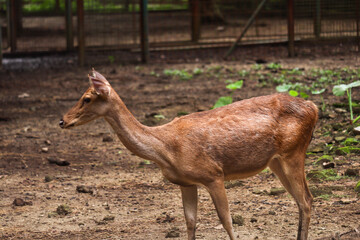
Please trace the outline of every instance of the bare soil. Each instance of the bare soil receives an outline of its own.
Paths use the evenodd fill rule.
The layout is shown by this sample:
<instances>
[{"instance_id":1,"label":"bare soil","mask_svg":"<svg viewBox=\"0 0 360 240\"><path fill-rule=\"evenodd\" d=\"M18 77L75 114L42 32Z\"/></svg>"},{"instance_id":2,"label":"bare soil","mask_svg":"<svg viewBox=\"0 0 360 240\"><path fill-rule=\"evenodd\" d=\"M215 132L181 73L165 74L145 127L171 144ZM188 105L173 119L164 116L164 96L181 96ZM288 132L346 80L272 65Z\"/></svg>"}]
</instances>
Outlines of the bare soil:
<instances>
[{"instance_id":1,"label":"bare soil","mask_svg":"<svg viewBox=\"0 0 360 240\"><path fill-rule=\"evenodd\" d=\"M0 239L163 239L172 231L178 239L187 239L179 188L164 179L157 166L135 156L124 147L104 120L100 119L69 131L58 128L58 120L77 100L88 87L87 69L68 68L59 70L42 69L30 72L1 71L0 90ZM195 63L170 64L165 62L154 65L134 65L120 66L116 64L97 66L96 70L104 74L134 115L143 123L149 125L163 124L182 114L210 109L218 98L229 94L224 80L240 80L232 72L252 69L254 61L204 61ZM270 195L270 189L282 187L278 179L268 170L253 177L227 183L227 191L232 215L242 215L245 225L233 225L238 239L296 239L299 210L289 193ZM353 188L360 177L343 177L347 168L360 169L360 158L357 153L343 156L333 156L342 163L336 164L335 169L341 177L331 181L308 181L314 190L324 189L332 192L315 197L313 207L309 239L360 239L360 200ZM227 235L221 226L209 195L204 189L200 188L197 239L227 239ZM302 68L337 69L343 67L356 69L360 67L357 57L352 55L306 59L276 59L285 69ZM346 103L346 98L335 98L329 88L324 97L329 106L328 111L335 114L333 118L324 117L320 118L312 147L323 140L323 125L347 122L348 112L335 112L330 104L338 101ZM244 77L244 87L233 95L236 100L277 92L272 85L260 87L257 78ZM196 68L203 69L202 73L186 81L162 73L164 69L184 69L190 72ZM318 168L313 164L323 153L317 153L307 157L306 172ZM320 108L321 96L309 96ZM360 101L360 92L353 90L354 101ZM85 185L82 192L77 191L77 186ZM61 211L56 209L61 205L66 205Z\"/></svg>"}]
</instances>

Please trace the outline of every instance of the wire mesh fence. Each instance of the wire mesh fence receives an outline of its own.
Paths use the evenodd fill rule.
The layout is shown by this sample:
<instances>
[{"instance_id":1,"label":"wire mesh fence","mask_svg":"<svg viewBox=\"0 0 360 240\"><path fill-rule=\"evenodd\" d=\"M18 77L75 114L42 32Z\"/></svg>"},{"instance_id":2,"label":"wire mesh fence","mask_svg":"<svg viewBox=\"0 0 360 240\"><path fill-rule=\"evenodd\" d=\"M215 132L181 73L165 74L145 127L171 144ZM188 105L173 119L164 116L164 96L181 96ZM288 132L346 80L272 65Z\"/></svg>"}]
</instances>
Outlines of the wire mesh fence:
<instances>
[{"instance_id":1,"label":"wire mesh fence","mask_svg":"<svg viewBox=\"0 0 360 240\"><path fill-rule=\"evenodd\" d=\"M199 46L229 46L239 35L250 17L262 0L148 0L148 7L149 43L151 48ZM69 31L65 16L67 9L71 14L71 21L72 43L77 47L77 29L76 0L69 0L71 9L66 8L66 0L0 0L0 23L2 31L3 52L63 51L67 49L67 35ZM85 41L87 49L140 49L140 0L84 0L85 20ZM347 42L359 42L359 24L360 0L294 0L295 40L343 39ZM281 0L268 0L240 43L245 44L284 42L288 41L287 1ZM12 34L10 28L15 21L16 40L11 40ZM11 17L11 12L9 8L11 2L15 3L15 16ZM12 49L11 41L16 42L16 49Z\"/></svg>"}]
</instances>

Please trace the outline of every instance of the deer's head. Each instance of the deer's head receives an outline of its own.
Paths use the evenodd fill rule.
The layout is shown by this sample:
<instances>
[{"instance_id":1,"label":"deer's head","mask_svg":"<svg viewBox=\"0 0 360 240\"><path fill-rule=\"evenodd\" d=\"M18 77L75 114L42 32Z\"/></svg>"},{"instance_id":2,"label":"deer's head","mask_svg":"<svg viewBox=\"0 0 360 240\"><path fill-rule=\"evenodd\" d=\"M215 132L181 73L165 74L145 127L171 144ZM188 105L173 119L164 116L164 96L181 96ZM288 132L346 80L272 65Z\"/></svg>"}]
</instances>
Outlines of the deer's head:
<instances>
[{"instance_id":1,"label":"deer's head","mask_svg":"<svg viewBox=\"0 0 360 240\"><path fill-rule=\"evenodd\" d=\"M90 86L82 96L78 102L63 116L59 123L60 127L65 129L85 124L97 118L105 115L108 110L110 106L109 102L112 92L114 91L111 87L108 81L99 73L94 70L88 75L90 83Z\"/></svg>"}]
</instances>

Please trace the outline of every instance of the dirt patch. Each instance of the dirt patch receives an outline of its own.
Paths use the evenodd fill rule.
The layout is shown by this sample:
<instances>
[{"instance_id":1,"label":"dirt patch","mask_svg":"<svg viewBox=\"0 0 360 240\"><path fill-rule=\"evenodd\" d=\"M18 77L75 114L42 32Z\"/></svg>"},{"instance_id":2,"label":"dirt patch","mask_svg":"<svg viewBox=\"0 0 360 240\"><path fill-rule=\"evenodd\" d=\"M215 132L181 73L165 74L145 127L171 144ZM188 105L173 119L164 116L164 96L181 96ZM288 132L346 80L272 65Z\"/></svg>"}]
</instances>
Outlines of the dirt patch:
<instances>
[{"instance_id":1,"label":"dirt patch","mask_svg":"<svg viewBox=\"0 0 360 240\"><path fill-rule=\"evenodd\" d=\"M59 119L77 100L88 87L87 69L43 70L31 72L2 72L0 83L0 189L0 239L163 239L169 235L186 239L186 231L179 188L164 179L156 166L133 155L122 145L108 125L101 119L87 125L68 131L61 130L58 126ZM210 109L219 97L229 95L230 91L225 88L227 80L244 80L244 87L233 94L234 101L276 92L274 82L263 83L260 76L278 76L282 70L267 69L265 63L258 71L254 61L205 62L200 59L198 63L186 64L173 64L161 63L154 65L100 66L95 69L104 74L137 119L148 125L164 124L179 115ZM360 169L360 159L358 153L336 154L324 146L340 144L333 137L340 135L347 125L348 114L346 107L336 111L333 103L346 103L346 98L333 97L328 86L327 91L323 96L328 109L320 119L312 146L313 150L307 158L306 172L323 170L322 166L315 164L321 156L328 154L333 157L335 175L329 172L324 173L326 177L309 181L312 189L321 189L314 192L315 198L310 229L310 239L358 239L360 216L359 196L353 191L359 176L343 176L347 168ZM280 182L271 172L265 171L251 178L227 184L227 191L232 215L242 220L242 224L234 225L236 235L240 239L295 239L297 230L297 206L289 194L282 191ZM312 68L321 69L339 69L345 67L358 70L359 64L353 56L314 59L275 59L285 69L303 69L306 74L297 76L302 83L314 81L318 78L307 79ZM209 195L204 189L200 189L197 239L227 239L227 235L221 226ZM187 80L164 74L164 69L176 69L187 72L193 76ZM321 108L322 102L320 95L310 95L311 99ZM359 90L353 89L353 100L359 103ZM15 198L31 204L14 204ZM248 75L238 74L244 70L249 71ZM195 75L194 68L202 70ZM274 189L280 190L274 195ZM336 127L335 123L343 124Z\"/></svg>"}]
</instances>

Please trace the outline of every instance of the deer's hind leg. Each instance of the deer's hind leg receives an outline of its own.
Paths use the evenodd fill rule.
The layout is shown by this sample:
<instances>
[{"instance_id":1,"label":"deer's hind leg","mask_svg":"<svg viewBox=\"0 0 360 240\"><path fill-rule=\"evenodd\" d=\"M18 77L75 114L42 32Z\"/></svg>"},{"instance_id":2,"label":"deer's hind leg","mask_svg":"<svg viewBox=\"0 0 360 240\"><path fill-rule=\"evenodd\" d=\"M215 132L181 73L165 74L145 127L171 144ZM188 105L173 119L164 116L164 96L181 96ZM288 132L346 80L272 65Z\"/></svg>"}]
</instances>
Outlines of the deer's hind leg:
<instances>
[{"instance_id":1,"label":"deer's hind leg","mask_svg":"<svg viewBox=\"0 0 360 240\"><path fill-rule=\"evenodd\" d=\"M306 240L308 235L308 230L310 221L311 213L311 209L313 198L308 187L305 177L304 166L305 154L301 153L297 153L285 158L277 158L272 160L269 165L270 169L277 175L281 182L287 190L294 198L298 206L299 210L299 223L297 239L300 240Z\"/></svg>"},{"instance_id":2,"label":"deer's hind leg","mask_svg":"<svg viewBox=\"0 0 360 240\"><path fill-rule=\"evenodd\" d=\"M219 218L224 228L227 232L231 240L235 240L235 235L233 229L232 223L232 219L230 213L229 206L228 202L224 185L224 180L222 179L218 179L205 186L209 192L214 204Z\"/></svg>"}]
</instances>

